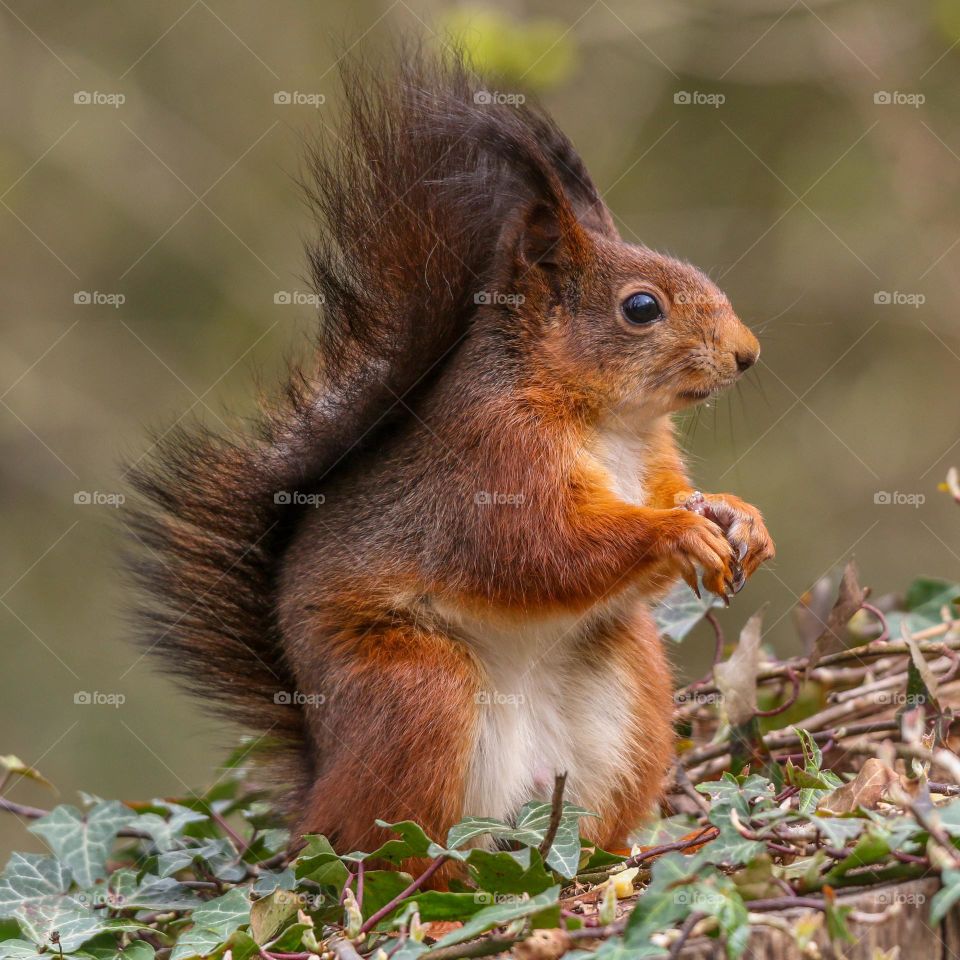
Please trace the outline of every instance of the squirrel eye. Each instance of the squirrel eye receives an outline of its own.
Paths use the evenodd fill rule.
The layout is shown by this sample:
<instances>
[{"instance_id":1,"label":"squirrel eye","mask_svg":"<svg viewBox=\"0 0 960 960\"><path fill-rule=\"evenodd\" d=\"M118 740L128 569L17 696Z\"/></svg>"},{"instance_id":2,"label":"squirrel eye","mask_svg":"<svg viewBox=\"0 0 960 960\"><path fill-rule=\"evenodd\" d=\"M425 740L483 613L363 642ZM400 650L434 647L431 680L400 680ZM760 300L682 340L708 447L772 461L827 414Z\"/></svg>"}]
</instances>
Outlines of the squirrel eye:
<instances>
[{"instance_id":1,"label":"squirrel eye","mask_svg":"<svg viewBox=\"0 0 960 960\"><path fill-rule=\"evenodd\" d=\"M633 294L623 301L621 308L623 314L629 323L636 325L647 325L663 317L662 309L656 298L646 292L639 292Z\"/></svg>"}]
</instances>

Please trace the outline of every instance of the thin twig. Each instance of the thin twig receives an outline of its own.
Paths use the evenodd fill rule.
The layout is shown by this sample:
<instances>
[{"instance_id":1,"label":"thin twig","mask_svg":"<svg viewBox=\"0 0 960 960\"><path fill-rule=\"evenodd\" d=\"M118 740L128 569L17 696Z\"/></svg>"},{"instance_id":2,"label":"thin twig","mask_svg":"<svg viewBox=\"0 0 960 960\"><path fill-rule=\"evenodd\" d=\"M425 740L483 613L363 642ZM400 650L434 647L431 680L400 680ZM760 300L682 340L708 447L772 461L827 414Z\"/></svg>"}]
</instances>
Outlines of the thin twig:
<instances>
[{"instance_id":1,"label":"thin twig","mask_svg":"<svg viewBox=\"0 0 960 960\"><path fill-rule=\"evenodd\" d=\"M694 836L649 848L625 860L619 867L621 869L634 867L642 865L645 861L671 851L684 850L694 846L708 842L718 836L719 830L711 825L704 828Z\"/></svg>"},{"instance_id":2,"label":"thin twig","mask_svg":"<svg viewBox=\"0 0 960 960\"><path fill-rule=\"evenodd\" d=\"M686 919L680 929L678 937L671 946L668 956L670 960L677 960L680 956L682 949L692 933L695 926L706 916L703 912L693 911Z\"/></svg>"},{"instance_id":3,"label":"thin twig","mask_svg":"<svg viewBox=\"0 0 960 960\"><path fill-rule=\"evenodd\" d=\"M563 796L568 773L556 774L552 798L551 816L547 831L539 847L539 853L545 863L554 841L561 822L563 811Z\"/></svg>"},{"instance_id":4,"label":"thin twig","mask_svg":"<svg viewBox=\"0 0 960 960\"><path fill-rule=\"evenodd\" d=\"M360 929L361 934L367 933L377 925L384 917L388 915L405 899L410 896L423 886L449 859L448 855L443 855L434 859L424 872L395 897L368 918Z\"/></svg>"}]
</instances>

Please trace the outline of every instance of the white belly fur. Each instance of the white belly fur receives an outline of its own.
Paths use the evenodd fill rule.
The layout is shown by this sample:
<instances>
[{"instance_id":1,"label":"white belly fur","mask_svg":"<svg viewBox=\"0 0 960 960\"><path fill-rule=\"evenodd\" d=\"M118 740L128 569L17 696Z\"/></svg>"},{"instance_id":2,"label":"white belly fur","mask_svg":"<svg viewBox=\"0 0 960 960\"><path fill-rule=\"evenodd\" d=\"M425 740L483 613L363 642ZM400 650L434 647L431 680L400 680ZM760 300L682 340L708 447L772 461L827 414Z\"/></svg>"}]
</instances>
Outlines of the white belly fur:
<instances>
[{"instance_id":1,"label":"white belly fur","mask_svg":"<svg viewBox=\"0 0 960 960\"><path fill-rule=\"evenodd\" d=\"M556 774L567 772L566 799L590 807L592 800L609 794L624 769L622 758L627 745L621 706L632 699L622 671L592 655L589 641L582 640L593 618L560 616L529 622L469 618L457 612L437 609L453 633L468 642L485 674L485 688L479 696L475 745L467 782L464 814L509 819L530 799L549 800Z\"/></svg>"}]
</instances>

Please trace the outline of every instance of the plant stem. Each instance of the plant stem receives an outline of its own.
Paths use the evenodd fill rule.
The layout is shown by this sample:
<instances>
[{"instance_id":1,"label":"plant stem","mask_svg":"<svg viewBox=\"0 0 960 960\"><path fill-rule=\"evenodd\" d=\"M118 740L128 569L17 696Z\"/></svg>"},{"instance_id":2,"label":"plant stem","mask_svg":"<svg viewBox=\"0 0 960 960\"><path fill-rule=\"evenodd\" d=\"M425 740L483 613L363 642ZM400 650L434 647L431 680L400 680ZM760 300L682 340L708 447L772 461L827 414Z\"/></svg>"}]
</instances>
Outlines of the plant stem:
<instances>
[{"instance_id":1,"label":"plant stem","mask_svg":"<svg viewBox=\"0 0 960 960\"><path fill-rule=\"evenodd\" d=\"M384 917L388 915L405 899L422 887L449 859L448 855L443 855L433 860L426 870L400 893L368 918L360 929L361 934L367 933L377 925Z\"/></svg>"}]
</instances>

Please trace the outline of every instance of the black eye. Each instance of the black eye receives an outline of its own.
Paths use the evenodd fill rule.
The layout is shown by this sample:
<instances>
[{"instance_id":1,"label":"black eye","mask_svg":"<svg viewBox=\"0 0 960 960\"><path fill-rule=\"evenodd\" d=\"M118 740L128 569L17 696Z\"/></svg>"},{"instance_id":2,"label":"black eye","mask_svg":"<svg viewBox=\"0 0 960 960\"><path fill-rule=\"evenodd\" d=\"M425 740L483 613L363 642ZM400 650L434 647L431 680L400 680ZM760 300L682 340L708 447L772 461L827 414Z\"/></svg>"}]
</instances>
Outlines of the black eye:
<instances>
[{"instance_id":1,"label":"black eye","mask_svg":"<svg viewBox=\"0 0 960 960\"><path fill-rule=\"evenodd\" d=\"M643 325L651 323L662 317L662 309L657 299L648 293L640 292L631 295L624 301L621 307L624 316L632 325Z\"/></svg>"}]
</instances>

